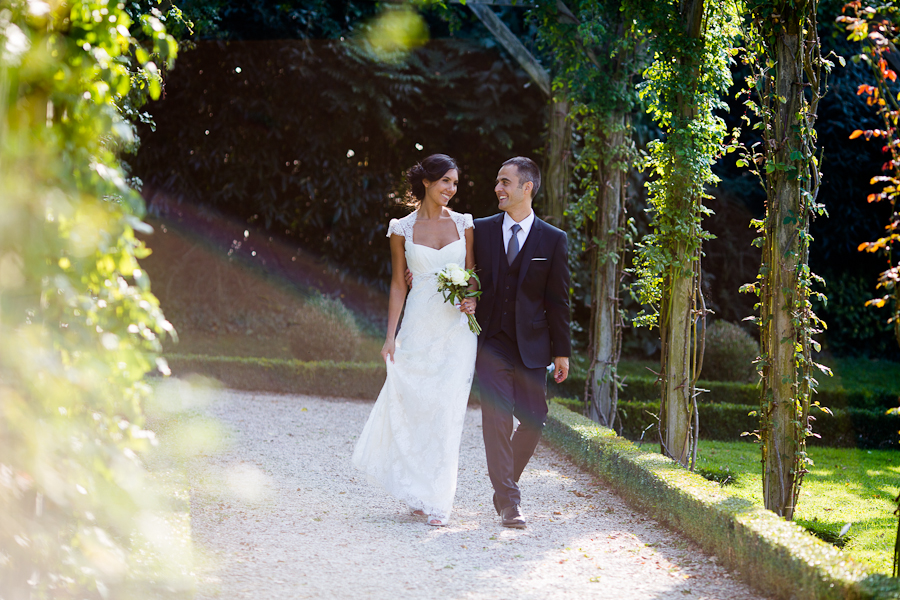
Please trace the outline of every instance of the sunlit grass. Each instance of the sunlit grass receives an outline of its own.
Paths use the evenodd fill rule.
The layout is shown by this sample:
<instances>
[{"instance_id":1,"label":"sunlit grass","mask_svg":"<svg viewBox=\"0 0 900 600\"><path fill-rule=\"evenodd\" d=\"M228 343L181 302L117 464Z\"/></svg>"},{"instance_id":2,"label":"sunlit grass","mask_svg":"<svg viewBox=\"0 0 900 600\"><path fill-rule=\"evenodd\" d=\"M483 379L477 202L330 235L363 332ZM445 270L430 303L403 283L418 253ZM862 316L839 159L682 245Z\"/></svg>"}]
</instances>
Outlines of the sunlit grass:
<instances>
[{"instance_id":1,"label":"sunlit grass","mask_svg":"<svg viewBox=\"0 0 900 600\"><path fill-rule=\"evenodd\" d=\"M890 574L897 523L893 511L896 507L893 501L900 486L900 451L823 448L810 448L810 454L814 464L805 478L795 517L797 523L815 532L824 539L839 546L854 559L876 572ZM742 442L701 441L698 453L697 471L724 482L723 486L728 493L762 505L760 450L757 444ZM844 536L838 536L848 522L850 526Z\"/></svg>"}]
</instances>

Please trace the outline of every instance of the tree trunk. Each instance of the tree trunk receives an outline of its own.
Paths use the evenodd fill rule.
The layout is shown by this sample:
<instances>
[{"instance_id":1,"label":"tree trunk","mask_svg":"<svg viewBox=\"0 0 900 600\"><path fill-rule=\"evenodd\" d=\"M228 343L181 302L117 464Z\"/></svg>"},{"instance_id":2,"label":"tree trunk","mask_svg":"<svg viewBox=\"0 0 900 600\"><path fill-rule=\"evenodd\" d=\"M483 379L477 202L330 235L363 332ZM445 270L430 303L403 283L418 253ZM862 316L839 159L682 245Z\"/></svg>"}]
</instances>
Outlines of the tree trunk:
<instances>
[{"instance_id":1,"label":"tree trunk","mask_svg":"<svg viewBox=\"0 0 900 600\"><path fill-rule=\"evenodd\" d=\"M663 393L665 409L661 417L664 421L663 452L683 465L687 466L691 448L692 394L693 371L691 362L693 302L694 281L690 270L683 274L673 274L667 277L666 289L671 290L671 296L663 301L660 318L666 321L659 327L662 340L661 372L663 376Z\"/></svg>"},{"instance_id":2,"label":"tree trunk","mask_svg":"<svg viewBox=\"0 0 900 600\"><path fill-rule=\"evenodd\" d=\"M689 257L682 248L674 255L680 258L681 264L670 266L664 276L663 294L660 309L661 361L662 390L660 419L662 452L687 467L688 461L697 433L691 426L694 418L692 393L696 376L693 363L694 347L693 324L695 316L696 299L700 292L696 277L698 270L693 266L700 261L700 247ZM704 0L681 0L680 13L684 20L686 40L701 37ZM673 201L681 213L683 207L690 207L689 214L694 214L701 199L693 197L690 185L685 184L672 191ZM686 122L694 118L696 108L691 100L685 98L680 101L679 119ZM690 168L676 159L674 168L680 171L684 180L690 178ZM699 57L688 56L681 60L696 62ZM688 227L694 227L693 223L684 223ZM699 73L699 64L693 68Z\"/></svg>"},{"instance_id":3,"label":"tree trunk","mask_svg":"<svg viewBox=\"0 0 900 600\"><path fill-rule=\"evenodd\" d=\"M763 354L768 360L763 370L765 395L762 408L767 414L768 427L763 434L764 471L763 478L765 507L789 520L793 517L796 453L802 449L798 445L798 427L806 427L798 422L795 356L798 333L793 322L798 301L800 267L804 257L799 245L799 235L802 223L801 184L798 178L788 178L783 170L769 174L771 205L767 215L765 261L769 269L762 286ZM775 154L776 163L788 164L794 135L791 129L799 112L801 87L796 84L802 80L798 72L797 54L800 36L788 33L777 37L775 50L777 65L776 95L785 98L786 102L778 103L773 124L773 138L781 147Z\"/></svg>"},{"instance_id":4,"label":"tree trunk","mask_svg":"<svg viewBox=\"0 0 900 600\"><path fill-rule=\"evenodd\" d=\"M545 219L553 225L562 228L564 224L564 214L568 204L568 197L570 177L570 167L572 132L572 124L569 117L570 107L563 91L559 97L551 100L548 107L549 111L547 149L544 163L545 211Z\"/></svg>"},{"instance_id":5,"label":"tree trunk","mask_svg":"<svg viewBox=\"0 0 900 600\"><path fill-rule=\"evenodd\" d=\"M588 416L596 422L607 427L613 428L617 409L618 391L616 369L621 350L621 322L619 300L619 288L621 280L621 255L623 244L622 231L623 227L626 171L616 167L617 159L615 155L599 168L600 204L594 223L594 236L597 241L597 247L592 255L592 273L591 362L589 388L590 403ZM628 117L622 113L614 113L609 120L606 130L612 132L607 139L607 148L622 148L626 142L626 136L630 130Z\"/></svg>"}]
</instances>

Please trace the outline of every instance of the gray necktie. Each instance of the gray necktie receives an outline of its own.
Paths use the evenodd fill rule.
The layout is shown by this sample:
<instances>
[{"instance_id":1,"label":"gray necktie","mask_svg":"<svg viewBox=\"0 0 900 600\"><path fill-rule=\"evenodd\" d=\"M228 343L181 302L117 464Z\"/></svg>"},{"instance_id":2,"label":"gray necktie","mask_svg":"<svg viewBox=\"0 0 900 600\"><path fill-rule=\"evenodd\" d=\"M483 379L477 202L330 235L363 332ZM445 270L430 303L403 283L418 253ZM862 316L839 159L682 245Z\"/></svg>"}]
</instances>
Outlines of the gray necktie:
<instances>
[{"instance_id":1,"label":"gray necktie","mask_svg":"<svg viewBox=\"0 0 900 600\"><path fill-rule=\"evenodd\" d=\"M511 230L511 236L507 248L507 254L508 264L512 264L516 257L520 249L517 234L521 227L518 223L512 225Z\"/></svg>"}]
</instances>

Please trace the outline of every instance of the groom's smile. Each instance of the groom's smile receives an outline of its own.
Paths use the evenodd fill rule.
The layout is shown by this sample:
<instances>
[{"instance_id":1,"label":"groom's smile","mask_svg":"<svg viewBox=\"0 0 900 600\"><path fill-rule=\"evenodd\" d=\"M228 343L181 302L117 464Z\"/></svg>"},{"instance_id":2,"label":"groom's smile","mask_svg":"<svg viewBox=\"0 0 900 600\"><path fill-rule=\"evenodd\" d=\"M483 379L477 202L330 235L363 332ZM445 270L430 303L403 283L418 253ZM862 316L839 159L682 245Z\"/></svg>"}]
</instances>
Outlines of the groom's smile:
<instances>
[{"instance_id":1,"label":"groom's smile","mask_svg":"<svg viewBox=\"0 0 900 600\"><path fill-rule=\"evenodd\" d=\"M497 197L499 210L509 213L514 220L519 221L531 213L530 198L531 182L526 182L524 187L520 180L518 170L515 165L505 165L499 170L494 190Z\"/></svg>"}]
</instances>

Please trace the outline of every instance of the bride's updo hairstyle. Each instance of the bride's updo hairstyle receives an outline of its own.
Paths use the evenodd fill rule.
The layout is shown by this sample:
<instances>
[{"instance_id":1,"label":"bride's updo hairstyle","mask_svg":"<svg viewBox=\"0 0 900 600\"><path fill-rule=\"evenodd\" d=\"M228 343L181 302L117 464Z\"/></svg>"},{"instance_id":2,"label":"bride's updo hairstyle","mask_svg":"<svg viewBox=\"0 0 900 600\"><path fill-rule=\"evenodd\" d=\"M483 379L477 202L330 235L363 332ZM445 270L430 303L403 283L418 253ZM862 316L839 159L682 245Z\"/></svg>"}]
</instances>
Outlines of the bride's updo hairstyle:
<instances>
[{"instance_id":1,"label":"bride's updo hairstyle","mask_svg":"<svg viewBox=\"0 0 900 600\"><path fill-rule=\"evenodd\" d=\"M423 181L426 180L433 182L440 180L449 170L454 169L459 170L455 160L444 154L433 154L411 167L407 172L407 179L410 185L413 198L410 198L413 204L418 204L424 199L426 189Z\"/></svg>"}]
</instances>

